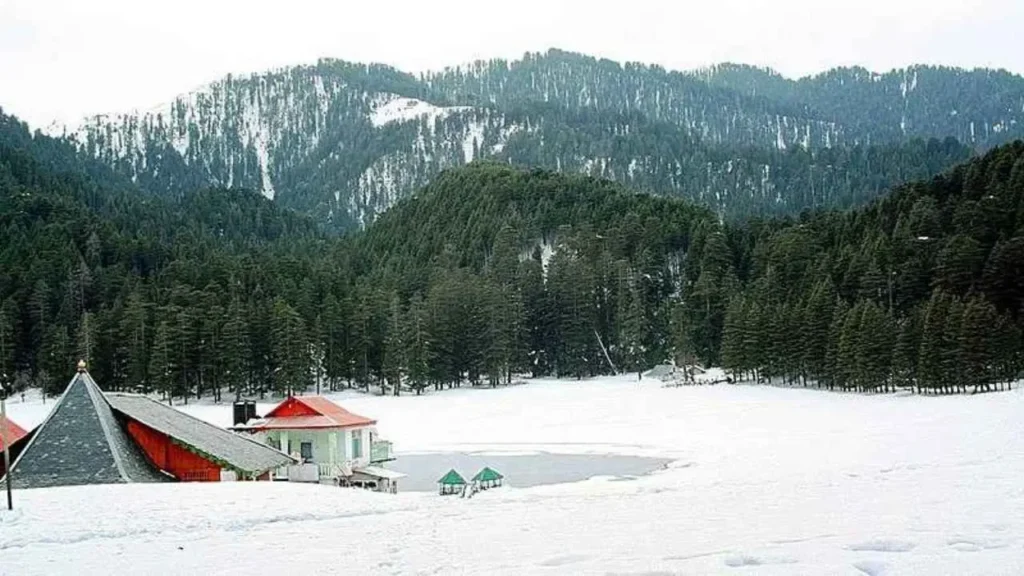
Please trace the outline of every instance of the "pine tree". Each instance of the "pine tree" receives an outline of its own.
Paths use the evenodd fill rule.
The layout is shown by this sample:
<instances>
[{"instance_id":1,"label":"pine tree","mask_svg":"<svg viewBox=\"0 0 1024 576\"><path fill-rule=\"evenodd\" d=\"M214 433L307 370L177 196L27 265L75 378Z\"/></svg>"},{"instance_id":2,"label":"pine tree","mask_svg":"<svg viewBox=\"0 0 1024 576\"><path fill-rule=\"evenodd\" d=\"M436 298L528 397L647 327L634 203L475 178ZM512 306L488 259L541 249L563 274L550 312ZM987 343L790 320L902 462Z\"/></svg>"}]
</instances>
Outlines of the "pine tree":
<instances>
[{"instance_id":1,"label":"pine tree","mask_svg":"<svg viewBox=\"0 0 1024 576\"><path fill-rule=\"evenodd\" d=\"M644 313L642 297L636 285L627 279L619 298L619 345L622 349L622 356L624 360L623 369L636 371L640 375L645 367L646 355L645 343L647 339L647 324ZM680 330L686 329L679 326Z\"/></svg>"},{"instance_id":2,"label":"pine tree","mask_svg":"<svg viewBox=\"0 0 1024 576\"><path fill-rule=\"evenodd\" d=\"M949 299L943 292L936 290L925 307L918 359L919 388L927 388L934 391L938 389L945 380L943 360L943 335L946 328L946 318L949 311Z\"/></svg>"},{"instance_id":3,"label":"pine tree","mask_svg":"<svg viewBox=\"0 0 1024 576\"><path fill-rule=\"evenodd\" d=\"M408 367L408 377L410 385L419 395L428 384L430 377L430 351L431 347L427 331L428 321L426 305L418 292L410 300L404 323L405 334L403 338L407 347Z\"/></svg>"},{"instance_id":4,"label":"pine tree","mask_svg":"<svg viewBox=\"0 0 1024 576\"><path fill-rule=\"evenodd\" d=\"M856 356L857 370L860 375L859 380L862 386L871 390L888 390L892 368L892 353L895 342L893 329L890 318L885 310L873 300L864 300L860 322Z\"/></svg>"},{"instance_id":5,"label":"pine tree","mask_svg":"<svg viewBox=\"0 0 1024 576\"><path fill-rule=\"evenodd\" d=\"M128 298L126 306L120 320L117 350L117 354L123 363L126 380L130 387L148 388L148 357L147 353L152 339L148 325L146 304L138 290L133 290Z\"/></svg>"},{"instance_id":6,"label":"pine tree","mask_svg":"<svg viewBox=\"0 0 1024 576\"><path fill-rule=\"evenodd\" d=\"M996 354L1000 351L998 346L999 318L993 306L981 297L975 296L966 301L957 344L958 348L958 360L961 367L962 386L970 386L977 390L991 390L991 385L997 381L996 364Z\"/></svg>"},{"instance_id":7,"label":"pine tree","mask_svg":"<svg viewBox=\"0 0 1024 576\"><path fill-rule=\"evenodd\" d=\"M233 394L236 400L241 399L243 389L247 384L250 371L250 362L251 354L245 308L238 299L233 299L227 309L219 343L219 354L221 358L222 381Z\"/></svg>"},{"instance_id":8,"label":"pine tree","mask_svg":"<svg viewBox=\"0 0 1024 576\"><path fill-rule=\"evenodd\" d=\"M323 309L322 324L322 331L324 355L324 369L329 388L335 390L339 381L344 377L347 372L345 366L345 320L341 305L333 293L329 293L325 299Z\"/></svg>"},{"instance_id":9,"label":"pine tree","mask_svg":"<svg viewBox=\"0 0 1024 576\"><path fill-rule=\"evenodd\" d=\"M894 385L898 387L912 388L919 382L918 367L918 353L921 343L921 327L920 312L914 310L898 325L896 344L893 350L893 377Z\"/></svg>"},{"instance_id":10,"label":"pine tree","mask_svg":"<svg viewBox=\"0 0 1024 576\"><path fill-rule=\"evenodd\" d=\"M14 305L13 301L9 299L0 302L0 375L5 374L12 378L15 373L15 356Z\"/></svg>"},{"instance_id":11,"label":"pine tree","mask_svg":"<svg viewBox=\"0 0 1024 576\"><path fill-rule=\"evenodd\" d=\"M940 381L946 392L951 393L958 389L965 390L965 381L964 366L961 360L960 345L965 309L963 302L959 298L953 297L949 303L945 320L940 336L941 347L940 362L942 369Z\"/></svg>"},{"instance_id":12,"label":"pine tree","mask_svg":"<svg viewBox=\"0 0 1024 576\"><path fill-rule=\"evenodd\" d=\"M310 373L309 374L308 346L302 319L298 312L281 297L274 300L272 316L272 368L274 390L280 395L289 395L303 392L308 388Z\"/></svg>"},{"instance_id":13,"label":"pine tree","mask_svg":"<svg viewBox=\"0 0 1024 576\"><path fill-rule=\"evenodd\" d=\"M830 281L826 280L817 283L803 312L802 324L798 332L802 337L802 363L810 377L818 381L827 377L827 366L826 359L828 350L830 326L832 322L836 297L835 291Z\"/></svg>"},{"instance_id":14,"label":"pine tree","mask_svg":"<svg viewBox=\"0 0 1024 576\"><path fill-rule=\"evenodd\" d=\"M746 346L745 332L746 316L747 312L743 295L736 295L730 301L726 314L723 329L721 358L723 368L732 373L734 380L742 380L744 373L750 368Z\"/></svg>"},{"instance_id":15,"label":"pine tree","mask_svg":"<svg viewBox=\"0 0 1024 576\"><path fill-rule=\"evenodd\" d=\"M845 316L839 335L837 353L837 365L838 383L844 389L851 389L863 385L862 377L863 373L858 363L858 353L861 347L860 343L861 335L860 326L864 308L864 301L860 301L851 308Z\"/></svg>"},{"instance_id":16,"label":"pine tree","mask_svg":"<svg viewBox=\"0 0 1024 576\"><path fill-rule=\"evenodd\" d=\"M76 334L76 352L79 358L90 364L94 356L97 344L97 329L92 313L88 312L82 312L81 317Z\"/></svg>"},{"instance_id":17,"label":"pine tree","mask_svg":"<svg viewBox=\"0 0 1024 576\"><path fill-rule=\"evenodd\" d=\"M64 377L73 371L77 362L74 358L75 352L73 343L66 326L53 324L43 339L38 361L40 372L44 372L50 375L51 379L43 379L44 385L44 393L51 395L60 394L66 384Z\"/></svg>"},{"instance_id":18,"label":"pine tree","mask_svg":"<svg viewBox=\"0 0 1024 576\"><path fill-rule=\"evenodd\" d=\"M171 394L175 380L172 363L174 355L170 333L171 329L166 321L162 321L157 324L152 349L149 359L148 372L153 389L162 392L170 403L172 398Z\"/></svg>"},{"instance_id":19,"label":"pine tree","mask_svg":"<svg viewBox=\"0 0 1024 576\"><path fill-rule=\"evenodd\" d=\"M408 347L405 341L405 333L403 329L403 311L397 294L392 294L389 300L389 306L387 326L384 345L384 358L383 365L384 377L396 397L400 395L403 379L408 369L407 354Z\"/></svg>"}]
</instances>

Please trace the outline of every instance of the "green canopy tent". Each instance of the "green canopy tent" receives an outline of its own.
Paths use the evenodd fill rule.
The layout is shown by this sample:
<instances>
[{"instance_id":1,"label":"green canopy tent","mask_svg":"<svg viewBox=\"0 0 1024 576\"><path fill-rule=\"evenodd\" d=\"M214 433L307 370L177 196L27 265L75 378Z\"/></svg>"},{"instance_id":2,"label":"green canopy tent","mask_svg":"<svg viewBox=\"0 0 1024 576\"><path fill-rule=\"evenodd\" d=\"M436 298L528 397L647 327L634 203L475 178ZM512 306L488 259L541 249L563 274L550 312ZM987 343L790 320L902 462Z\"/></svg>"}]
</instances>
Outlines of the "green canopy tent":
<instances>
[{"instance_id":1,"label":"green canopy tent","mask_svg":"<svg viewBox=\"0 0 1024 576\"><path fill-rule=\"evenodd\" d=\"M504 476L489 467L486 467L481 470L472 478L472 482L476 483L481 489L485 489L493 487L501 486Z\"/></svg>"},{"instance_id":2,"label":"green canopy tent","mask_svg":"<svg viewBox=\"0 0 1024 576\"><path fill-rule=\"evenodd\" d=\"M466 484L465 480L456 470L452 469L447 473L438 481L439 487L439 494L444 495L459 493Z\"/></svg>"}]
</instances>

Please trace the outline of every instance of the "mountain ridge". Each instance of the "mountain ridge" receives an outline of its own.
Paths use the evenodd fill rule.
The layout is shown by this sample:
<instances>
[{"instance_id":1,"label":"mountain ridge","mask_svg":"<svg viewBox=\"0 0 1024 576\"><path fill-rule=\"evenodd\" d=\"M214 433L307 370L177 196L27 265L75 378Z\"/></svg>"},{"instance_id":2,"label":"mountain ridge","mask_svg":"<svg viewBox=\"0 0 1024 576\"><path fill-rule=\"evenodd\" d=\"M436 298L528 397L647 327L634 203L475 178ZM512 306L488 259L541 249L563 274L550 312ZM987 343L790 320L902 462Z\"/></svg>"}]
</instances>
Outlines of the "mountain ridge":
<instances>
[{"instance_id":1,"label":"mountain ridge","mask_svg":"<svg viewBox=\"0 0 1024 576\"><path fill-rule=\"evenodd\" d=\"M972 152L1024 134L1024 79L1014 75L920 67L876 75L841 69L794 81L761 68L726 65L685 73L637 63L622 64L559 50L524 55L520 61L490 60L416 76L385 65L350 63L332 59L243 76L228 76L150 111L89 117L79 128L62 132L81 149L153 192L171 194L206 185L253 188L338 230L364 226L380 212L426 184L442 170L481 158L612 178L637 189L696 200L726 217L794 213L807 208L856 206L901 181L926 177L967 158ZM891 156L892 149L901 149L899 164L879 168L869 158ZM951 137L968 145L929 144L928 139ZM963 86L972 87L971 97L946 97ZM932 86L941 92L936 96L917 97ZM935 109L947 110L941 121L933 119ZM991 82L1006 86L1002 91L990 89Z\"/></svg>"}]
</instances>

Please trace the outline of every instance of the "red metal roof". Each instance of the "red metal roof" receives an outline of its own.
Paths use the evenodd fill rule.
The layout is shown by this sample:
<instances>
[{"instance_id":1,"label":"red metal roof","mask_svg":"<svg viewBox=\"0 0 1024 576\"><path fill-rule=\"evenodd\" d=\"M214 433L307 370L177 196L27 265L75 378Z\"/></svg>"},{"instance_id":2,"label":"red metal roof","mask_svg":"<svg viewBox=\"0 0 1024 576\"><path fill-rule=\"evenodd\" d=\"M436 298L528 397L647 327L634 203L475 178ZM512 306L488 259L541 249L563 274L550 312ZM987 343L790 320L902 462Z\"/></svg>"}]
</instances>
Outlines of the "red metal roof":
<instances>
[{"instance_id":1,"label":"red metal roof","mask_svg":"<svg viewBox=\"0 0 1024 576\"><path fill-rule=\"evenodd\" d=\"M3 449L4 444L2 439L6 438L9 443L13 444L28 434L29 433L9 419L0 418L0 427L4 428L3 434L0 437L0 449Z\"/></svg>"},{"instance_id":2,"label":"red metal roof","mask_svg":"<svg viewBox=\"0 0 1024 576\"><path fill-rule=\"evenodd\" d=\"M252 424L249 428L255 430L278 429L339 428L343 428L375 425L376 421L349 411L321 396L298 396L288 398L269 412L264 418Z\"/></svg>"}]
</instances>

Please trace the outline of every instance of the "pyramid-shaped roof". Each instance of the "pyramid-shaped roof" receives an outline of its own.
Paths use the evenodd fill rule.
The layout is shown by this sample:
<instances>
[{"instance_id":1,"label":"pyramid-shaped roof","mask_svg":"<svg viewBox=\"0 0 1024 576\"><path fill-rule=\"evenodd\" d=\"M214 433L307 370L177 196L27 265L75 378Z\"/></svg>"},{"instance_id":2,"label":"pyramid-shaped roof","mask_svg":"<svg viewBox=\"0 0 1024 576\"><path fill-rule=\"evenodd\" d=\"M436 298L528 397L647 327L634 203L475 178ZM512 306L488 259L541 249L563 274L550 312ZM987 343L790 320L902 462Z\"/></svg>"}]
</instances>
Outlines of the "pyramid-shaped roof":
<instances>
[{"instance_id":1,"label":"pyramid-shaped roof","mask_svg":"<svg viewBox=\"0 0 1024 576\"><path fill-rule=\"evenodd\" d=\"M503 475L488 467L485 467L476 474L471 480L475 482L484 482L495 481L503 479Z\"/></svg>"},{"instance_id":2,"label":"pyramid-shaped roof","mask_svg":"<svg viewBox=\"0 0 1024 576\"><path fill-rule=\"evenodd\" d=\"M88 373L82 368L73 379L46 419L39 427L12 466L12 481L16 487L27 488L74 485L161 481L167 478L150 465L141 451L126 434L115 417L108 401Z\"/></svg>"},{"instance_id":3,"label":"pyramid-shaped roof","mask_svg":"<svg viewBox=\"0 0 1024 576\"><path fill-rule=\"evenodd\" d=\"M456 470L452 469L442 477L438 482L439 484L446 485L462 485L467 483L461 475L456 471Z\"/></svg>"}]
</instances>

